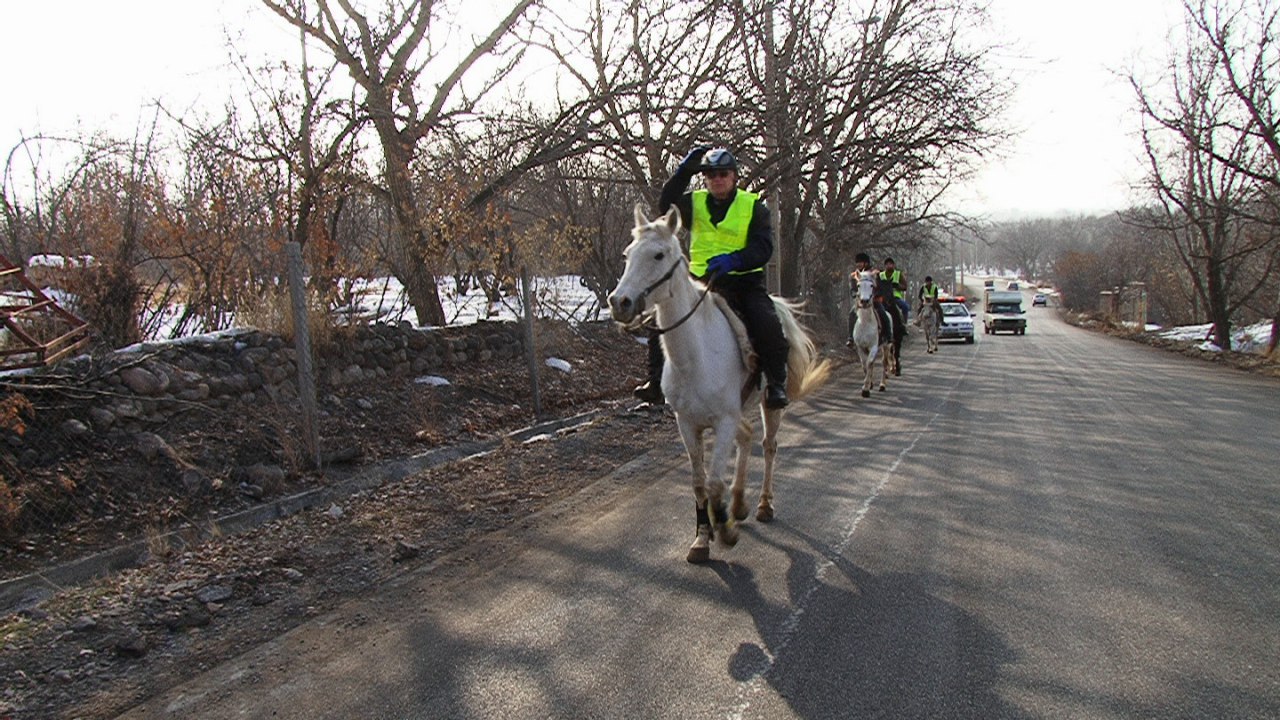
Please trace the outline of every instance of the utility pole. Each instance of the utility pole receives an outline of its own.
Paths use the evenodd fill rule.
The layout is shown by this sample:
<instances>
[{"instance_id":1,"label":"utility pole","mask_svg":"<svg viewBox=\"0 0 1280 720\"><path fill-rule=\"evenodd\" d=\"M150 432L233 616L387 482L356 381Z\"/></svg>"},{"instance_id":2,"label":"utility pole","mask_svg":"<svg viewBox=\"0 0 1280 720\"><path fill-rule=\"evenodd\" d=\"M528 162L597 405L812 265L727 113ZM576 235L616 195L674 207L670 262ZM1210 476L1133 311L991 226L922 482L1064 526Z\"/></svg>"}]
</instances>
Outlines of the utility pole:
<instances>
[{"instance_id":1,"label":"utility pole","mask_svg":"<svg viewBox=\"0 0 1280 720\"><path fill-rule=\"evenodd\" d=\"M766 0L764 8L764 61L766 114L765 131L765 144L766 152L772 153L776 160L766 191L771 213L770 219L775 241L775 250L766 268L766 279L769 292L776 294L780 293L784 247L788 241L783 235L781 223L781 207L782 203L780 178L781 164L780 134L778 130L778 101L774 30L774 12L777 0Z\"/></svg>"}]
</instances>

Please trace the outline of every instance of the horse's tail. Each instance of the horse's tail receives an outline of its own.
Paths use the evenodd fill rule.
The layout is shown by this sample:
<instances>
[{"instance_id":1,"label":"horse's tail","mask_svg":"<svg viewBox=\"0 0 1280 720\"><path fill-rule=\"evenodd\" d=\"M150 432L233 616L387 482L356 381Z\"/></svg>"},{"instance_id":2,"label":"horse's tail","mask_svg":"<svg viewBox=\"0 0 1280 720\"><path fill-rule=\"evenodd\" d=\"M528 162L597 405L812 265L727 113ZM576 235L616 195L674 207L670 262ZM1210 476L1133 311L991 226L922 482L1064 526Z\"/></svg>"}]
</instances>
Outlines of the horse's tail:
<instances>
[{"instance_id":1,"label":"horse's tail","mask_svg":"<svg viewBox=\"0 0 1280 720\"><path fill-rule=\"evenodd\" d=\"M802 305L774 296L773 301L786 338L789 344L787 364L788 373L787 392L791 399L798 400L816 391L830 377L831 369L829 360L819 358L816 346L807 332L796 319Z\"/></svg>"}]
</instances>

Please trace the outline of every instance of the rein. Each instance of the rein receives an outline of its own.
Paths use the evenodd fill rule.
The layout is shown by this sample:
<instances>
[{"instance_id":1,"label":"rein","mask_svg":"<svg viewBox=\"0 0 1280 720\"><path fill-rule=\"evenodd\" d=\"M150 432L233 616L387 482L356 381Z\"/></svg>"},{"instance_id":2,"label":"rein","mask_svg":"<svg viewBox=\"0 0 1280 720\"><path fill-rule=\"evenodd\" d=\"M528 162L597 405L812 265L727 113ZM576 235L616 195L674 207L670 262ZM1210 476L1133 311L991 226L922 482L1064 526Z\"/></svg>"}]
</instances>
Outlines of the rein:
<instances>
[{"instance_id":1,"label":"rein","mask_svg":"<svg viewBox=\"0 0 1280 720\"><path fill-rule=\"evenodd\" d=\"M691 318L712 288L714 277L706 282L706 286L691 309L682 317L671 325L665 328L660 328L649 322L654 317L655 312L642 317L639 326L647 330L652 334L661 335L676 329ZM640 293L640 300L646 298L651 292L670 280L673 276L675 271L682 263L687 262L682 255L665 274Z\"/></svg>"}]
</instances>

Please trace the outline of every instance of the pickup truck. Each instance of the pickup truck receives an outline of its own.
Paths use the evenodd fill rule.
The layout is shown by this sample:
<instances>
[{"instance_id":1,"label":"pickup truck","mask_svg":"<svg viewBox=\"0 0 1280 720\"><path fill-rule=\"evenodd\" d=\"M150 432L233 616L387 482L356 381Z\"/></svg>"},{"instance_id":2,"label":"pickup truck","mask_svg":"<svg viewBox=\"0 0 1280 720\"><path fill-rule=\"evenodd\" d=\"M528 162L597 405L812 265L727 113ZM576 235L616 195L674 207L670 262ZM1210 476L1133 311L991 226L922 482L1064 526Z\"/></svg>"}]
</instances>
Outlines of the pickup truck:
<instances>
[{"instance_id":1,"label":"pickup truck","mask_svg":"<svg viewBox=\"0 0 1280 720\"><path fill-rule=\"evenodd\" d=\"M1009 331L1018 335L1024 335L1026 327L1026 315L1022 308L1022 293L1015 291L998 291L989 290L984 293L983 322L985 334L994 334L1000 331Z\"/></svg>"}]
</instances>

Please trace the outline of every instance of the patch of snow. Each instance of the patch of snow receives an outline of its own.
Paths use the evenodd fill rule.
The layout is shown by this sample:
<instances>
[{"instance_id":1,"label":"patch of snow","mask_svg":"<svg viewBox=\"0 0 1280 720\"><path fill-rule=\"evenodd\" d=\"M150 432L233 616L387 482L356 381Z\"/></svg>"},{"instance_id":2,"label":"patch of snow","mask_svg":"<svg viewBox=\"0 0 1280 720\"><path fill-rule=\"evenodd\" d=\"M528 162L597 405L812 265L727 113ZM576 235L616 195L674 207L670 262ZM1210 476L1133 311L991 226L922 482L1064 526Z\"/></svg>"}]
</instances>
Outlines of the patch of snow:
<instances>
[{"instance_id":1,"label":"patch of snow","mask_svg":"<svg viewBox=\"0 0 1280 720\"><path fill-rule=\"evenodd\" d=\"M28 267L49 267L60 268L69 266L76 267L87 267L94 264L95 260L93 256L88 255L76 257L69 257L53 254L38 254L30 257L27 264Z\"/></svg>"},{"instance_id":2,"label":"patch of snow","mask_svg":"<svg viewBox=\"0 0 1280 720\"><path fill-rule=\"evenodd\" d=\"M535 435L524 440L522 444L527 445L537 442L553 439L553 434L547 433Z\"/></svg>"},{"instance_id":3,"label":"patch of snow","mask_svg":"<svg viewBox=\"0 0 1280 720\"><path fill-rule=\"evenodd\" d=\"M561 371L567 374L572 372L572 367L570 363L562 359L553 357L550 357L545 360L545 364L548 366Z\"/></svg>"},{"instance_id":4,"label":"patch of snow","mask_svg":"<svg viewBox=\"0 0 1280 720\"><path fill-rule=\"evenodd\" d=\"M1232 334L1232 344L1236 351L1250 353L1264 352L1270 340L1271 321L1264 321L1249 326L1234 328ZM1198 348L1208 352L1220 352L1221 348L1215 342L1208 338L1211 333L1212 324L1200 324L1172 328L1158 333L1158 337L1181 341L1199 341Z\"/></svg>"},{"instance_id":5,"label":"patch of snow","mask_svg":"<svg viewBox=\"0 0 1280 720\"><path fill-rule=\"evenodd\" d=\"M451 384L446 378L430 375L415 377L414 384L422 384L432 386L446 386Z\"/></svg>"}]
</instances>

